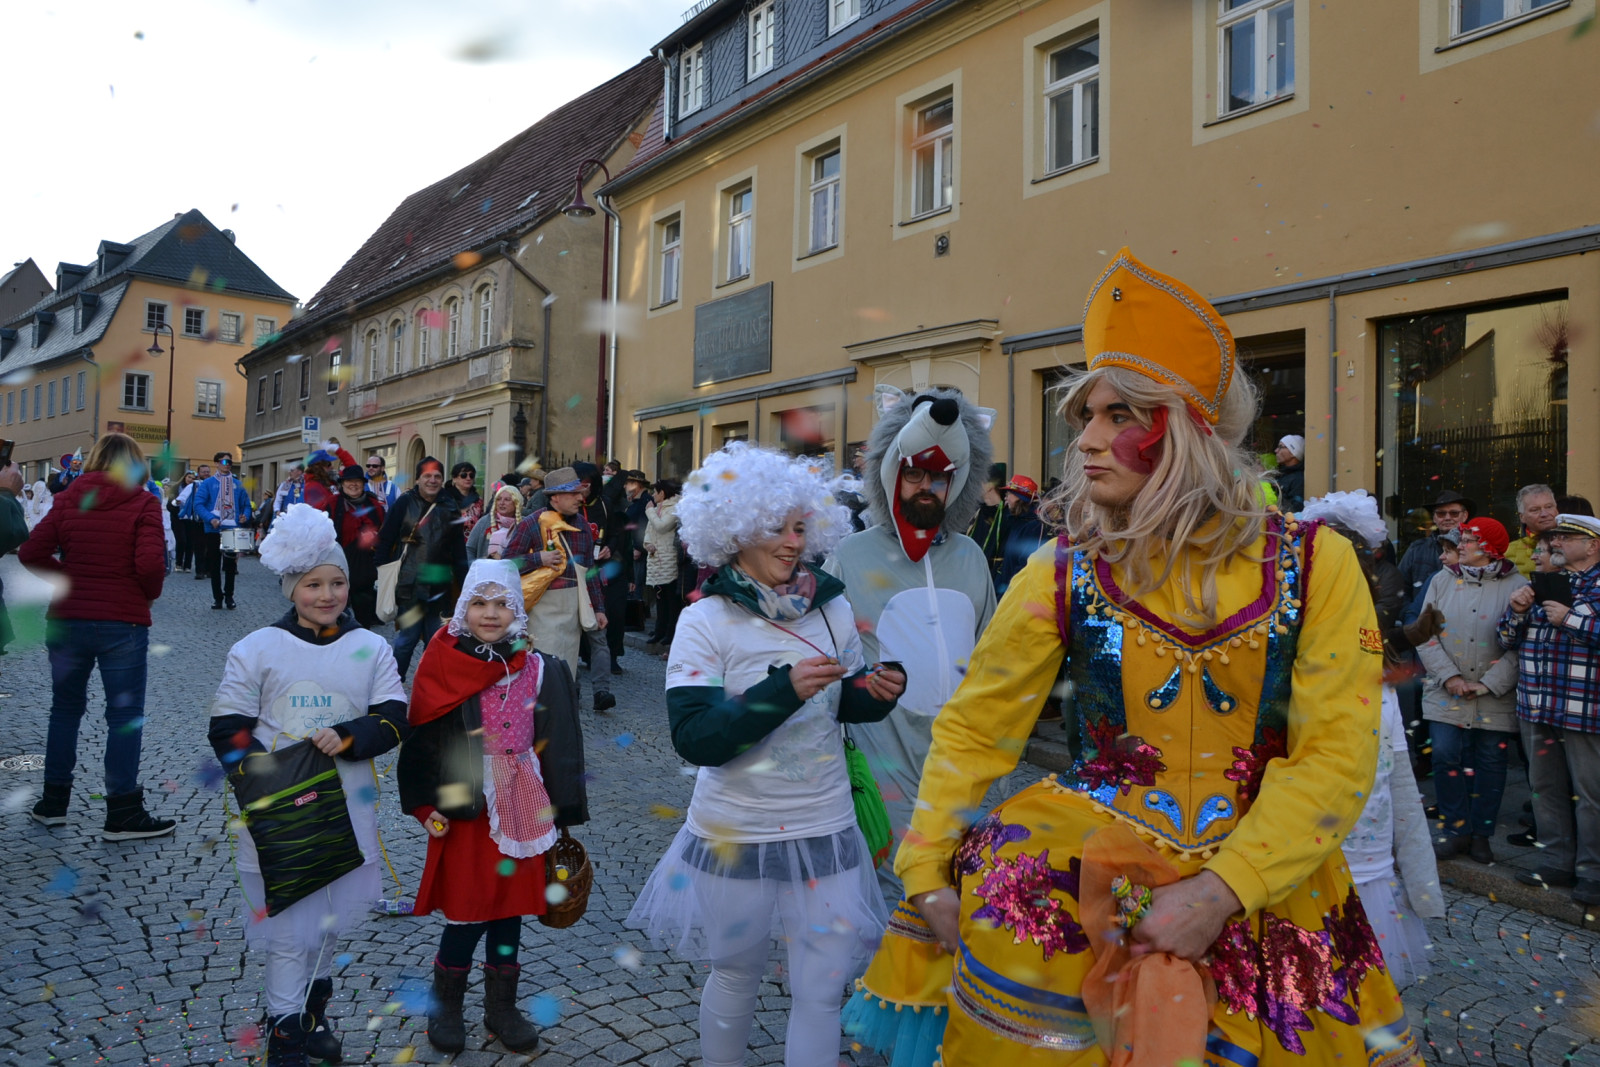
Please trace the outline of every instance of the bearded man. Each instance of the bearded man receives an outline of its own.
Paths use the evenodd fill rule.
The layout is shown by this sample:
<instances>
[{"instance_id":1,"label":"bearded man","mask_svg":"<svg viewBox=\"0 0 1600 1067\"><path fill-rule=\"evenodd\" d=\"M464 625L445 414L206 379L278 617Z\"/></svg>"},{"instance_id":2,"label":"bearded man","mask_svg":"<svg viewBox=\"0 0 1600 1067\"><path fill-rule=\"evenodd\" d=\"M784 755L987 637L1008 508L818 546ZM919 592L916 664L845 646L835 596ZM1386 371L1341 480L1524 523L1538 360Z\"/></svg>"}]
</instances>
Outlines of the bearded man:
<instances>
[{"instance_id":1,"label":"bearded man","mask_svg":"<svg viewBox=\"0 0 1600 1067\"><path fill-rule=\"evenodd\" d=\"M908 829L935 717L959 685L972 651L994 611L996 598L984 551L965 534L980 503L983 484L972 472L987 472L992 457L988 428L993 416L952 390L935 389L913 396L890 386L879 386L874 399L880 417L866 445L864 490L874 524L845 538L824 568L843 581L862 635L868 662L900 662L909 681L896 709L882 722L851 725L848 736L866 756L887 806L895 846ZM879 867L879 880L891 904L900 898L900 883L886 863Z\"/></svg>"}]
</instances>

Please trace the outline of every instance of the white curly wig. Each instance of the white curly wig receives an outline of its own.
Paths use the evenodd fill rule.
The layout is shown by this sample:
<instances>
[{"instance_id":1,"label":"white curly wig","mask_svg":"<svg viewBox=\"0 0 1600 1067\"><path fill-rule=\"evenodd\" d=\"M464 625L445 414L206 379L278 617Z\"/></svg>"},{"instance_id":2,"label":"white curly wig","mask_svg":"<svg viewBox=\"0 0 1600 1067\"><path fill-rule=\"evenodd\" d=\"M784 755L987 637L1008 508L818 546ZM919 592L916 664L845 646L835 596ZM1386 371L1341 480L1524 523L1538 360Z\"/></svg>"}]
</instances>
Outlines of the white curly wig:
<instances>
[{"instance_id":1,"label":"white curly wig","mask_svg":"<svg viewBox=\"0 0 1600 1067\"><path fill-rule=\"evenodd\" d=\"M677 509L680 535L691 557L702 566L720 567L733 559L742 548L769 539L773 530L782 526L791 512L800 509L807 521L806 558L822 558L828 554L853 530L849 508L838 500L838 493L853 488L856 480L848 476L836 477L825 461L810 457L793 458L783 453L737 441L707 457L703 465L688 476Z\"/></svg>"},{"instance_id":2,"label":"white curly wig","mask_svg":"<svg viewBox=\"0 0 1600 1067\"><path fill-rule=\"evenodd\" d=\"M1369 547L1376 547L1388 537L1387 527L1380 516L1377 501L1362 488L1351 491L1337 491L1307 501L1296 517L1303 521L1320 520L1344 527L1363 539Z\"/></svg>"}]
</instances>

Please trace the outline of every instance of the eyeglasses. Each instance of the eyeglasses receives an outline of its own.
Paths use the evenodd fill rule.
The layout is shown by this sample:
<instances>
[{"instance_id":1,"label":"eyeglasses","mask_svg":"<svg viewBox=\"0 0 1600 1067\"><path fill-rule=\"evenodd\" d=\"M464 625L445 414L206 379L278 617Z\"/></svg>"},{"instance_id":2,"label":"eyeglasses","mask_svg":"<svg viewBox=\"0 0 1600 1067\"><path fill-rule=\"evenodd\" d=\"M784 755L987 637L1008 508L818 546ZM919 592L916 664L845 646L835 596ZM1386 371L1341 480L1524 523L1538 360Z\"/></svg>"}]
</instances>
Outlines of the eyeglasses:
<instances>
[{"instance_id":1,"label":"eyeglasses","mask_svg":"<svg viewBox=\"0 0 1600 1067\"><path fill-rule=\"evenodd\" d=\"M370 463L365 465L367 470L379 470L383 469L382 465L378 464L372 464Z\"/></svg>"},{"instance_id":2,"label":"eyeglasses","mask_svg":"<svg viewBox=\"0 0 1600 1067\"><path fill-rule=\"evenodd\" d=\"M929 482L931 487L947 486L950 481L949 474L936 474L921 468L907 467L901 470L901 479L907 484L916 486Z\"/></svg>"}]
</instances>

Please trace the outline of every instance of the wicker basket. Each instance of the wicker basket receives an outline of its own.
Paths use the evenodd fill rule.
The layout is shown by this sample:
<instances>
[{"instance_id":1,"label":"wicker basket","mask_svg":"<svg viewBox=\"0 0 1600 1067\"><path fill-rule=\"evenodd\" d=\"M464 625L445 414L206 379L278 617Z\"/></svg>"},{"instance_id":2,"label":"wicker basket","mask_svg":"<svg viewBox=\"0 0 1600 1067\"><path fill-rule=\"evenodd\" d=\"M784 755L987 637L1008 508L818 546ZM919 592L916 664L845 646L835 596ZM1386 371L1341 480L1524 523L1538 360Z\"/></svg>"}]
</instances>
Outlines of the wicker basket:
<instances>
[{"instance_id":1,"label":"wicker basket","mask_svg":"<svg viewBox=\"0 0 1600 1067\"><path fill-rule=\"evenodd\" d=\"M538 917L540 922L547 927L561 929L573 925L585 914L593 882L593 868L584 846L563 827L558 840L545 854L547 887L559 884L567 890L568 896L559 903L549 904L545 913ZM560 870L566 871L566 878L557 877Z\"/></svg>"}]
</instances>

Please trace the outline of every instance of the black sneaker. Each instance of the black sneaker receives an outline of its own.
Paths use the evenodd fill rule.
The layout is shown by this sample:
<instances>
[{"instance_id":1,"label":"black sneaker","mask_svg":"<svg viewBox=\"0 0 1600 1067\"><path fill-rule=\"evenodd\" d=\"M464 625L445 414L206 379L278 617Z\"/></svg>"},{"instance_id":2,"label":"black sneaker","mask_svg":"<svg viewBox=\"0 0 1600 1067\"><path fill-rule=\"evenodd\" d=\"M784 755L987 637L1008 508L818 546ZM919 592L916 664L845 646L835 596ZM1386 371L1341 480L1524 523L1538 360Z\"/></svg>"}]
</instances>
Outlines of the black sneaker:
<instances>
[{"instance_id":1,"label":"black sneaker","mask_svg":"<svg viewBox=\"0 0 1600 1067\"><path fill-rule=\"evenodd\" d=\"M1535 834L1531 832L1523 832L1525 833L1508 834L1505 839L1507 843L1515 847L1524 848L1529 848L1536 847L1537 843L1537 839Z\"/></svg>"},{"instance_id":2,"label":"black sneaker","mask_svg":"<svg viewBox=\"0 0 1600 1067\"><path fill-rule=\"evenodd\" d=\"M176 821L156 818L146 812L142 804L144 792L142 788L130 793L106 797L107 813L102 835L103 839L113 841L162 836L174 833Z\"/></svg>"},{"instance_id":3,"label":"black sneaker","mask_svg":"<svg viewBox=\"0 0 1600 1067\"><path fill-rule=\"evenodd\" d=\"M616 700L611 692L604 690L597 690L594 694L593 706L595 711L602 713L607 712L616 706Z\"/></svg>"},{"instance_id":4,"label":"black sneaker","mask_svg":"<svg viewBox=\"0 0 1600 1067\"><path fill-rule=\"evenodd\" d=\"M234 598L230 596L226 598L226 606L227 610L235 610L237 606Z\"/></svg>"},{"instance_id":5,"label":"black sneaker","mask_svg":"<svg viewBox=\"0 0 1600 1067\"><path fill-rule=\"evenodd\" d=\"M67 821L67 815L70 798L71 785L60 785L45 783L43 787L43 795L29 813L35 821L47 826L64 825Z\"/></svg>"},{"instance_id":6,"label":"black sneaker","mask_svg":"<svg viewBox=\"0 0 1600 1067\"><path fill-rule=\"evenodd\" d=\"M614 659L610 667L610 673L613 675L621 675L625 674L625 669L619 664Z\"/></svg>"},{"instance_id":7,"label":"black sneaker","mask_svg":"<svg viewBox=\"0 0 1600 1067\"><path fill-rule=\"evenodd\" d=\"M211 606L212 610L222 610L224 606L222 600L217 600Z\"/></svg>"},{"instance_id":8,"label":"black sneaker","mask_svg":"<svg viewBox=\"0 0 1600 1067\"><path fill-rule=\"evenodd\" d=\"M1600 881L1592 879L1579 879L1572 891L1571 896L1574 901L1586 905L1593 905L1600 904Z\"/></svg>"},{"instance_id":9,"label":"black sneaker","mask_svg":"<svg viewBox=\"0 0 1600 1067\"><path fill-rule=\"evenodd\" d=\"M1495 859L1489 837L1474 835L1470 840L1469 856L1476 862L1487 865L1494 863Z\"/></svg>"},{"instance_id":10,"label":"black sneaker","mask_svg":"<svg viewBox=\"0 0 1600 1067\"><path fill-rule=\"evenodd\" d=\"M1516 881L1524 885L1543 888L1560 887L1572 887L1578 882L1574 875L1545 870L1532 872L1526 871L1518 871L1515 875Z\"/></svg>"},{"instance_id":11,"label":"black sneaker","mask_svg":"<svg viewBox=\"0 0 1600 1067\"><path fill-rule=\"evenodd\" d=\"M1432 846L1437 860L1444 860L1468 853L1471 847L1471 839L1466 836L1456 836L1452 835L1436 839Z\"/></svg>"}]
</instances>

